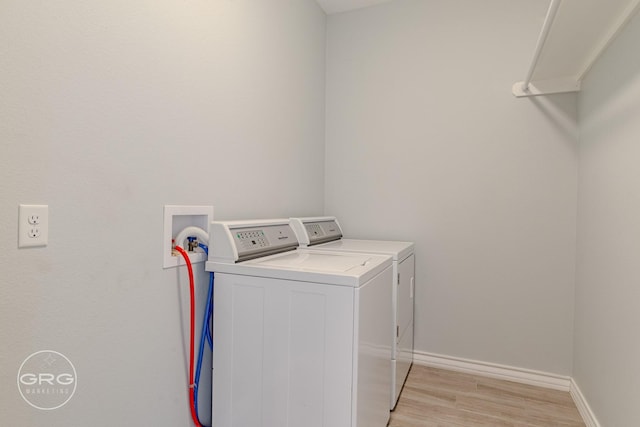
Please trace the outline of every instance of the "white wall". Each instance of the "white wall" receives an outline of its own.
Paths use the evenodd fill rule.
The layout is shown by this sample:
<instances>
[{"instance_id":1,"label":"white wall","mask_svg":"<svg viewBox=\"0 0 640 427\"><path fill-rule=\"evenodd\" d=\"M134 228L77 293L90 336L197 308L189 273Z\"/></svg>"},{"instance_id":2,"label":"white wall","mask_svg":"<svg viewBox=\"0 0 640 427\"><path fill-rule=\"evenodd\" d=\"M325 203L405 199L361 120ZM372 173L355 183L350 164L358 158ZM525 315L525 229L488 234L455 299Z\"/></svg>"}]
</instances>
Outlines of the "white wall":
<instances>
[{"instance_id":1,"label":"white wall","mask_svg":"<svg viewBox=\"0 0 640 427\"><path fill-rule=\"evenodd\" d=\"M640 132L640 58L638 43L640 37L640 19L636 16L591 70L584 82L579 102L580 130L578 234L578 252L575 318L574 377L602 426L640 426L640 408L637 403L640 392L640 341L637 334L640 321L640 273L638 261L640 250L640 169L638 165L640 150L638 139Z\"/></svg>"},{"instance_id":2,"label":"white wall","mask_svg":"<svg viewBox=\"0 0 640 427\"><path fill-rule=\"evenodd\" d=\"M525 76L548 3L534 0L399 0L370 8L327 17L327 71L326 213L338 216L349 237L385 238L417 242L416 350L568 375L571 371L577 180L576 95L564 95L533 99L515 99L510 92L511 85Z\"/></svg>"},{"instance_id":3,"label":"white wall","mask_svg":"<svg viewBox=\"0 0 640 427\"><path fill-rule=\"evenodd\" d=\"M323 208L325 14L313 0L155 1L94 0L67 2L4 0L0 7L0 235L0 383L0 426L36 426L190 425L187 400L186 341L188 302L186 272L162 269L162 217L164 204L214 204L218 219L318 214ZM31 352L48 349L59 351L71 359L78 372L78 391L67 405L54 411L37 411L22 401L15 385L19 365ZM17 250L17 216L19 203L49 204L50 221L49 246L44 248ZM200 293L204 292L206 276L198 274Z\"/></svg>"}]
</instances>

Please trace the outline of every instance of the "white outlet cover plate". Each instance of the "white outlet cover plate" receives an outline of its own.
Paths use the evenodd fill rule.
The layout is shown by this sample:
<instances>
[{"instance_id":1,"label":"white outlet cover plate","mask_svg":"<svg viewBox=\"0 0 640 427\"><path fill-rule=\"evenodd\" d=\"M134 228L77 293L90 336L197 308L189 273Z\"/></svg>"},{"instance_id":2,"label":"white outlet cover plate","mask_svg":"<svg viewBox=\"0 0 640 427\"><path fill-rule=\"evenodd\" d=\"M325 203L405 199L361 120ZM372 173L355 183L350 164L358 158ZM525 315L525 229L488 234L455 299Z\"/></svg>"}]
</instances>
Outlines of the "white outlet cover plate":
<instances>
[{"instance_id":1,"label":"white outlet cover plate","mask_svg":"<svg viewBox=\"0 0 640 427\"><path fill-rule=\"evenodd\" d=\"M47 246L48 242L48 205L32 205L20 204L18 218L18 248L33 247L38 247Z\"/></svg>"},{"instance_id":2,"label":"white outlet cover plate","mask_svg":"<svg viewBox=\"0 0 640 427\"><path fill-rule=\"evenodd\" d=\"M202 228L207 234L209 231L209 225L213 218L213 214L214 210L213 206L193 206L171 205L164 205L164 226L162 247L163 253L163 268L170 268L185 264L184 259L180 256L172 256L172 238L176 236L181 230L187 226L194 226ZM190 252L189 257L192 264L206 261L206 255L202 252Z\"/></svg>"}]
</instances>

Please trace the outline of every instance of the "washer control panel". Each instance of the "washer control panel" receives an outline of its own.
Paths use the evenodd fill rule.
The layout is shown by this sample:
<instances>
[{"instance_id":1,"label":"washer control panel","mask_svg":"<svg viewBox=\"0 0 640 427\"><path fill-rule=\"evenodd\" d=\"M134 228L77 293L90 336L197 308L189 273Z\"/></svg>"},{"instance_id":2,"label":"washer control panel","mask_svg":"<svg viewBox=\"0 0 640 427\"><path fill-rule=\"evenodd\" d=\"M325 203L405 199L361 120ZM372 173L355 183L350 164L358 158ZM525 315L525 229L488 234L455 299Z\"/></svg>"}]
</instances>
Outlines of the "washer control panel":
<instances>
[{"instance_id":1,"label":"washer control panel","mask_svg":"<svg viewBox=\"0 0 640 427\"><path fill-rule=\"evenodd\" d=\"M343 236L339 223L335 217L327 216L321 217L290 218L290 223L295 233L301 247L305 247L309 246L341 239Z\"/></svg>"},{"instance_id":2,"label":"washer control panel","mask_svg":"<svg viewBox=\"0 0 640 427\"><path fill-rule=\"evenodd\" d=\"M267 248L270 244L268 240L265 235L264 230L258 229L259 230L238 231L235 233L235 237L238 241L237 246L244 251L248 250L252 250L260 248Z\"/></svg>"},{"instance_id":3,"label":"washer control panel","mask_svg":"<svg viewBox=\"0 0 640 427\"><path fill-rule=\"evenodd\" d=\"M230 230L232 234L239 258L238 261L246 260L260 256L264 256L285 250L289 250L298 246L298 242L292 229L288 224L246 227Z\"/></svg>"},{"instance_id":4,"label":"washer control panel","mask_svg":"<svg viewBox=\"0 0 640 427\"><path fill-rule=\"evenodd\" d=\"M295 249L299 245L295 234L287 220L257 220L255 221L245 221L211 222L210 227L210 239L212 243L209 254L209 261L226 262L239 262L259 257Z\"/></svg>"},{"instance_id":5,"label":"washer control panel","mask_svg":"<svg viewBox=\"0 0 640 427\"><path fill-rule=\"evenodd\" d=\"M308 223L310 224L305 224L305 229L306 229L309 236L311 240L316 239L325 236L325 234L320 224L321 223Z\"/></svg>"}]
</instances>

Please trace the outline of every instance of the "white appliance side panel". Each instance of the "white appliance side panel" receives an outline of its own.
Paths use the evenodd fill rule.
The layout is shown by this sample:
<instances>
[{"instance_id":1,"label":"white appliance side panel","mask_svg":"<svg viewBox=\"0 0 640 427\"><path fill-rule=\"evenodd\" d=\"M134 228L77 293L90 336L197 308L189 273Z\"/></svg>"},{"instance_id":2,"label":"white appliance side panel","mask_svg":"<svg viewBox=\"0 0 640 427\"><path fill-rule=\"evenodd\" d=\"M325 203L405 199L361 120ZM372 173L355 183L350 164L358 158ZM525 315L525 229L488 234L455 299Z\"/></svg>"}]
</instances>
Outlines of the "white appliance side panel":
<instances>
[{"instance_id":1,"label":"white appliance side panel","mask_svg":"<svg viewBox=\"0 0 640 427\"><path fill-rule=\"evenodd\" d=\"M399 398L402 388L407 377L413 361L414 336L413 331L413 322L406 329L398 344L398 351L396 360L394 362L395 368L395 372L393 396L392 408L394 408Z\"/></svg>"},{"instance_id":2,"label":"white appliance side panel","mask_svg":"<svg viewBox=\"0 0 640 427\"><path fill-rule=\"evenodd\" d=\"M290 295L290 314L289 351L288 402L291 409L289 416L289 425L307 425L311 427L322 427L324 423L323 404L325 399L324 374L326 369L325 358L325 351L327 346L325 321L326 315L326 296L322 294L294 291ZM308 369L309 364L316 367L312 370Z\"/></svg>"},{"instance_id":3,"label":"white appliance side panel","mask_svg":"<svg viewBox=\"0 0 640 427\"><path fill-rule=\"evenodd\" d=\"M354 370L357 374L357 419L353 422L354 427L385 427L389 419L389 404L391 397L391 360L393 337L393 325L391 300L393 283L392 276L392 267L387 269L363 286L357 289L356 308L358 326L357 331L356 342L358 353Z\"/></svg>"},{"instance_id":4,"label":"white appliance side panel","mask_svg":"<svg viewBox=\"0 0 640 427\"><path fill-rule=\"evenodd\" d=\"M264 402L261 391L264 383L264 366L262 362L264 355L264 332L263 325L265 302L265 290L259 287L247 285L239 285L233 291L233 301L242 303L234 303L233 307L232 318L234 334L232 345L234 355L241 355L240 359L236 357L231 368L234 379L231 391L232 397L232 411L235 425L259 425ZM253 402L251 411L246 410L246 402ZM244 337L241 339L234 339L237 337Z\"/></svg>"},{"instance_id":5,"label":"white appliance side panel","mask_svg":"<svg viewBox=\"0 0 640 427\"><path fill-rule=\"evenodd\" d=\"M398 349L400 338L398 335L400 330L398 324L398 311L399 307L398 298L399 288L398 261L394 260L392 264L393 268L392 302L392 317L393 321L392 340L391 372L391 383L390 404L390 408L392 411L395 407L397 399L396 398L397 371L396 360L398 356Z\"/></svg>"},{"instance_id":6,"label":"white appliance side panel","mask_svg":"<svg viewBox=\"0 0 640 427\"><path fill-rule=\"evenodd\" d=\"M391 363L391 395L390 408L392 412L394 410L398 400L401 389L401 385L398 385L397 364L397 360L392 358Z\"/></svg>"},{"instance_id":7,"label":"white appliance side panel","mask_svg":"<svg viewBox=\"0 0 640 427\"><path fill-rule=\"evenodd\" d=\"M263 357L264 339L262 326L264 318L264 289L259 286L252 286L248 283L236 283L233 276L218 273L215 279L214 302L214 338L212 403L213 411L213 425L218 426L249 425L261 425L262 403Z\"/></svg>"},{"instance_id":8,"label":"white appliance side panel","mask_svg":"<svg viewBox=\"0 0 640 427\"><path fill-rule=\"evenodd\" d=\"M252 277L217 273L216 277L214 311L214 384L213 389L214 423L216 427L254 426L271 427L297 427L302 425L313 427L351 427L353 375L353 317L355 292L353 288L270 278Z\"/></svg>"},{"instance_id":9,"label":"white appliance side panel","mask_svg":"<svg viewBox=\"0 0 640 427\"><path fill-rule=\"evenodd\" d=\"M398 264L398 272L400 276L400 280L397 291L397 319L399 330L398 339L405 334L405 331L409 325L413 323L414 313L414 298L415 264L415 257L413 254Z\"/></svg>"},{"instance_id":10,"label":"white appliance side panel","mask_svg":"<svg viewBox=\"0 0 640 427\"><path fill-rule=\"evenodd\" d=\"M399 340L399 332L398 321L399 317L398 313L399 305L398 299L399 289L398 276L399 278L398 269L398 262L394 260L392 263L392 269L393 273L392 280L393 281L392 288L392 298L391 300L393 325L392 332L392 361L396 358L398 349L397 348Z\"/></svg>"}]
</instances>

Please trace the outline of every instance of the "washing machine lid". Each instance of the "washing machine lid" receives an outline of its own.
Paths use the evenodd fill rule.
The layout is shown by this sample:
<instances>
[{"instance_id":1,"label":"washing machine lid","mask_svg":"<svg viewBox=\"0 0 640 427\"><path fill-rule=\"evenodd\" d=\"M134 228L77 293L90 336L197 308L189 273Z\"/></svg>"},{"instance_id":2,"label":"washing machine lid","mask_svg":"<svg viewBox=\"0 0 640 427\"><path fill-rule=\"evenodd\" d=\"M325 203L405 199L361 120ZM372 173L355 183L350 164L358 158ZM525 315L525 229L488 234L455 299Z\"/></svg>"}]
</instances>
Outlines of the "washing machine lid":
<instances>
[{"instance_id":1,"label":"washing machine lid","mask_svg":"<svg viewBox=\"0 0 640 427\"><path fill-rule=\"evenodd\" d=\"M410 242L396 241L364 240L350 239L342 239L309 247L315 250L326 251L332 251L366 253L391 255L394 261L403 260L409 256L414 252L414 243Z\"/></svg>"},{"instance_id":2,"label":"washing machine lid","mask_svg":"<svg viewBox=\"0 0 640 427\"><path fill-rule=\"evenodd\" d=\"M227 263L207 262L206 267L208 271L291 280L337 285L357 287L362 285L391 265L392 261L390 256L386 255L346 253L330 251L324 252L302 249L296 250L233 264Z\"/></svg>"}]
</instances>

